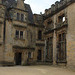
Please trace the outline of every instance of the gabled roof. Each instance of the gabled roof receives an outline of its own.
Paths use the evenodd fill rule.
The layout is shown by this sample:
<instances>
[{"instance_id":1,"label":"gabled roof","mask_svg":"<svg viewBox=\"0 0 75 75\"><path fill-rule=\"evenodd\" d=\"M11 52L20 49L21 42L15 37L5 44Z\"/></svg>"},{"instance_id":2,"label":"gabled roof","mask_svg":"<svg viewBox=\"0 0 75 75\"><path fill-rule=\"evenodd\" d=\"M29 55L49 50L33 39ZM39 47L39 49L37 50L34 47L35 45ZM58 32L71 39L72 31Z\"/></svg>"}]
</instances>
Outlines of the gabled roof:
<instances>
[{"instance_id":1,"label":"gabled roof","mask_svg":"<svg viewBox=\"0 0 75 75\"><path fill-rule=\"evenodd\" d=\"M28 11L28 18L30 23L34 23L33 18L33 14L31 8L29 4L24 4L26 11ZM2 3L6 5L8 9L9 8L12 7L16 8L17 3L16 0L2 0Z\"/></svg>"}]
</instances>

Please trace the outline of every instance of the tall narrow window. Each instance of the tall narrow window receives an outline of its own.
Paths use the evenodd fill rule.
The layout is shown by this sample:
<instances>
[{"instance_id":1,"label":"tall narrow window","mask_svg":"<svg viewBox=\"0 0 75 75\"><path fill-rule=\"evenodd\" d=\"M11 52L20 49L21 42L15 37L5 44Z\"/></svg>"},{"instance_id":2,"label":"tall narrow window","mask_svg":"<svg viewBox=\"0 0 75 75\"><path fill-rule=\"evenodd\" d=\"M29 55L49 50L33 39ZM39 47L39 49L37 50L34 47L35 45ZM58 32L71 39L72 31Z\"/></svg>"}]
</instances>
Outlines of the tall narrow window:
<instances>
[{"instance_id":1,"label":"tall narrow window","mask_svg":"<svg viewBox=\"0 0 75 75\"><path fill-rule=\"evenodd\" d=\"M66 62L66 34L64 33L62 33L57 36L59 36L58 39L58 46L57 59L58 61L63 62L63 61Z\"/></svg>"},{"instance_id":2,"label":"tall narrow window","mask_svg":"<svg viewBox=\"0 0 75 75\"><path fill-rule=\"evenodd\" d=\"M20 31L20 39L23 39L23 31Z\"/></svg>"},{"instance_id":3,"label":"tall narrow window","mask_svg":"<svg viewBox=\"0 0 75 75\"><path fill-rule=\"evenodd\" d=\"M31 56L31 52L28 53L28 57L30 60Z\"/></svg>"},{"instance_id":4,"label":"tall narrow window","mask_svg":"<svg viewBox=\"0 0 75 75\"><path fill-rule=\"evenodd\" d=\"M21 21L24 21L24 14L21 14Z\"/></svg>"},{"instance_id":5,"label":"tall narrow window","mask_svg":"<svg viewBox=\"0 0 75 75\"><path fill-rule=\"evenodd\" d=\"M42 31L38 31L38 40L41 40L42 38Z\"/></svg>"},{"instance_id":6,"label":"tall narrow window","mask_svg":"<svg viewBox=\"0 0 75 75\"><path fill-rule=\"evenodd\" d=\"M17 29L16 32L15 37L18 38L19 38L19 31Z\"/></svg>"},{"instance_id":7,"label":"tall narrow window","mask_svg":"<svg viewBox=\"0 0 75 75\"><path fill-rule=\"evenodd\" d=\"M65 16L64 18L63 16L63 22L67 21L66 20Z\"/></svg>"},{"instance_id":8,"label":"tall narrow window","mask_svg":"<svg viewBox=\"0 0 75 75\"><path fill-rule=\"evenodd\" d=\"M0 26L0 38L1 36L1 24Z\"/></svg>"},{"instance_id":9,"label":"tall narrow window","mask_svg":"<svg viewBox=\"0 0 75 75\"><path fill-rule=\"evenodd\" d=\"M20 15L21 14L17 13L17 20L20 20Z\"/></svg>"},{"instance_id":10,"label":"tall narrow window","mask_svg":"<svg viewBox=\"0 0 75 75\"><path fill-rule=\"evenodd\" d=\"M27 19L25 14L24 17L25 22Z\"/></svg>"},{"instance_id":11,"label":"tall narrow window","mask_svg":"<svg viewBox=\"0 0 75 75\"><path fill-rule=\"evenodd\" d=\"M31 43L32 41L32 33L31 35Z\"/></svg>"}]
</instances>

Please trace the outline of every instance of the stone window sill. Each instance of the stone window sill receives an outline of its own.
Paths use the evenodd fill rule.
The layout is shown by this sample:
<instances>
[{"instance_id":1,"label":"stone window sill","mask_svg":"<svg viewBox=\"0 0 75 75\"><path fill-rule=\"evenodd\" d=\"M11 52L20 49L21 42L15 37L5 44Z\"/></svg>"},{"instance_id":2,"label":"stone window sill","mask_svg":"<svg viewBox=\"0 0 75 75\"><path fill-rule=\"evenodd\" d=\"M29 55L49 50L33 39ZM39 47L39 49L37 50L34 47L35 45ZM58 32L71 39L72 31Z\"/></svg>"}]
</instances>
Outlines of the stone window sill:
<instances>
[{"instance_id":1,"label":"stone window sill","mask_svg":"<svg viewBox=\"0 0 75 75\"><path fill-rule=\"evenodd\" d=\"M25 41L25 39L21 38L15 38L13 39L18 40Z\"/></svg>"}]
</instances>

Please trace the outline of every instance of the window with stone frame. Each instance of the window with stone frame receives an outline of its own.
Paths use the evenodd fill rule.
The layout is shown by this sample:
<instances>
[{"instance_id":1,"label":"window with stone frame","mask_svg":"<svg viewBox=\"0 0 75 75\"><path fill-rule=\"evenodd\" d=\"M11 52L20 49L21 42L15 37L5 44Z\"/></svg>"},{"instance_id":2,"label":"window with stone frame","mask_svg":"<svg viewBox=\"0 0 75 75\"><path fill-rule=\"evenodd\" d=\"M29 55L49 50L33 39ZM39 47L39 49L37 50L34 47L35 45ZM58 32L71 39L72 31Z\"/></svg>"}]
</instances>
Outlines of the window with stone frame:
<instances>
[{"instance_id":1,"label":"window with stone frame","mask_svg":"<svg viewBox=\"0 0 75 75\"><path fill-rule=\"evenodd\" d=\"M38 40L42 40L42 31L40 29L38 32Z\"/></svg>"},{"instance_id":2,"label":"window with stone frame","mask_svg":"<svg viewBox=\"0 0 75 75\"><path fill-rule=\"evenodd\" d=\"M62 33L58 35L58 49L57 56L57 60L61 61L65 61L66 59L66 34L64 33Z\"/></svg>"},{"instance_id":3,"label":"window with stone frame","mask_svg":"<svg viewBox=\"0 0 75 75\"><path fill-rule=\"evenodd\" d=\"M53 21L50 19L47 23L47 29L52 29L53 27Z\"/></svg>"},{"instance_id":4,"label":"window with stone frame","mask_svg":"<svg viewBox=\"0 0 75 75\"><path fill-rule=\"evenodd\" d=\"M46 59L49 59L49 38L47 38L47 48L46 46L47 50Z\"/></svg>"},{"instance_id":5,"label":"window with stone frame","mask_svg":"<svg viewBox=\"0 0 75 75\"><path fill-rule=\"evenodd\" d=\"M26 15L24 13L24 21L28 20L27 19Z\"/></svg>"},{"instance_id":6,"label":"window with stone frame","mask_svg":"<svg viewBox=\"0 0 75 75\"><path fill-rule=\"evenodd\" d=\"M21 14L21 21L24 21L24 14Z\"/></svg>"},{"instance_id":7,"label":"window with stone frame","mask_svg":"<svg viewBox=\"0 0 75 75\"><path fill-rule=\"evenodd\" d=\"M17 13L17 18L18 22L20 19L20 15L21 14Z\"/></svg>"},{"instance_id":8,"label":"window with stone frame","mask_svg":"<svg viewBox=\"0 0 75 75\"><path fill-rule=\"evenodd\" d=\"M49 40L49 58L50 62L53 62L53 37L50 37Z\"/></svg>"},{"instance_id":9,"label":"window with stone frame","mask_svg":"<svg viewBox=\"0 0 75 75\"><path fill-rule=\"evenodd\" d=\"M32 41L32 32L31 34L31 43Z\"/></svg>"},{"instance_id":10,"label":"window with stone frame","mask_svg":"<svg viewBox=\"0 0 75 75\"><path fill-rule=\"evenodd\" d=\"M20 39L23 39L23 31L20 31Z\"/></svg>"},{"instance_id":11,"label":"window with stone frame","mask_svg":"<svg viewBox=\"0 0 75 75\"><path fill-rule=\"evenodd\" d=\"M19 38L19 32L20 31L16 30L15 37L18 38Z\"/></svg>"},{"instance_id":12,"label":"window with stone frame","mask_svg":"<svg viewBox=\"0 0 75 75\"><path fill-rule=\"evenodd\" d=\"M28 57L29 59L33 58L33 52L28 52Z\"/></svg>"},{"instance_id":13,"label":"window with stone frame","mask_svg":"<svg viewBox=\"0 0 75 75\"><path fill-rule=\"evenodd\" d=\"M23 39L23 31L16 30L15 37L18 39Z\"/></svg>"},{"instance_id":14,"label":"window with stone frame","mask_svg":"<svg viewBox=\"0 0 75 75\"><path fill-rule=\"evenodd\" d=\"M58 16L58 23L62 23L66 21L66 19L65 14L61 14L63 15Z\"/></svg>"},{"instance_id":15,"label":"window with stone frame","mask_svg":"<svg viewBox=\"0 0 75 75\"><path fill-rule=\"evenodd\" d=\"M0 38L1 36L1 29L2 29L0 24Z\"/></svg>"},{"instance_id":16,"label":"window with stone frame","mask_svg":"<svg viewBox=\"0 0 75 75\"><path fill-rule=\"evenodd\" d=\"M45 61L50 61L52 64L53 60L53 37L49 37L51 38L47 38L47 53L46 58L47 60Z\"/></svg>"},{"instance_id":17,"label":"window with stone frame","mask_svg":"<svg viewBox=\"0 0 75 75\"><path fill-rule=\"evenodd\" d=\"M28 52L28 57L30 60L31 56L31 52Z\"/></svg>"}]
</instances>

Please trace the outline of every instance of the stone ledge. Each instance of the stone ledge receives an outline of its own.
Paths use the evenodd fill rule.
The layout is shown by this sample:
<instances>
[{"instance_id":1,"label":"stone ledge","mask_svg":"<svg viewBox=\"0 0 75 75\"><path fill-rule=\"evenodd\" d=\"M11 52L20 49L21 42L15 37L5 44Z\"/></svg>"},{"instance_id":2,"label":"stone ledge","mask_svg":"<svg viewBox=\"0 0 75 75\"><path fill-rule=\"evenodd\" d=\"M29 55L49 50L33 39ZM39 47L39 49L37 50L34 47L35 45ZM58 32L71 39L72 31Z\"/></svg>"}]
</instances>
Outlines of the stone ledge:
<instances>
[{"instance_id":1,"label":"stone ledge","mask_svg":"<svg viewBox=\"0 0 75 75\"><path fill-rule=\"evenodd\" d=\"M0 64L3 66L14 66L15 64L13 62L1 61Z\"/></svg>"},{"instance_id":2,"label":"stone ledge","mask_svg":"<svg viewBox=\"0 0 75 75\"><path fill-rule=\"evenodd\" d=\"M26 49L35 50L35 48L28 47L16 46L16 45L12 47L15 48L18 49L16 48L22 49Z\"/></svg>"}]
</instances>

